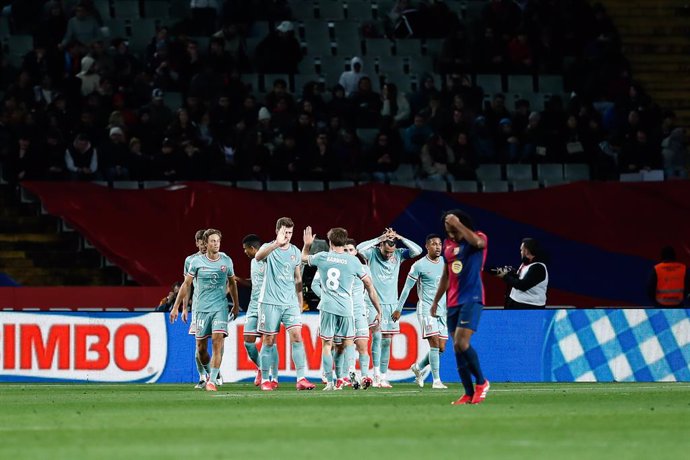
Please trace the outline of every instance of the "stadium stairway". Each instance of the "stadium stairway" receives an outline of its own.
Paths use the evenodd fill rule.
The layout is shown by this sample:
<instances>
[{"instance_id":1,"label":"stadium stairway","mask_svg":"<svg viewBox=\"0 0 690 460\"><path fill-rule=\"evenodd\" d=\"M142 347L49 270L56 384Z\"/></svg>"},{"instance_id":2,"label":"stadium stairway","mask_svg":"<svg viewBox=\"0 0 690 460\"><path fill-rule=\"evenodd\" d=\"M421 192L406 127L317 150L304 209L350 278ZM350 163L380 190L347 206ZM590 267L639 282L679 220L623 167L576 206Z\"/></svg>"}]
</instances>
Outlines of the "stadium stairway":
<instances>
[{"instance_id":1,"label":"stadium stairway","mask_svg":"<svg viewBox=\"0 0 690 460\"><path fill-rule=\"evenodd\" d=\"M63 226L58 218L40 214L40 204L19 202L14 189L8 185L0 185L0 270L22 286L105 285L123 285L127 279L119 268L105 265L102 257L95 249L86 247L78 233L60 230Z\"/></svg>"},{"instance_id":2,"label":"stadium stairway","mask_svg":"<svg viewBox=\"0 0 690 460\"><path fill-rule=\"evenodd\" d=\"M679 125L687 127L690 123L690 7L682 1L666 0L605 0L603 2L620 33L624 55L630 60L635 80L639 81L655 102L665 109L675 110Z\"/></svg>"}]
</instances>

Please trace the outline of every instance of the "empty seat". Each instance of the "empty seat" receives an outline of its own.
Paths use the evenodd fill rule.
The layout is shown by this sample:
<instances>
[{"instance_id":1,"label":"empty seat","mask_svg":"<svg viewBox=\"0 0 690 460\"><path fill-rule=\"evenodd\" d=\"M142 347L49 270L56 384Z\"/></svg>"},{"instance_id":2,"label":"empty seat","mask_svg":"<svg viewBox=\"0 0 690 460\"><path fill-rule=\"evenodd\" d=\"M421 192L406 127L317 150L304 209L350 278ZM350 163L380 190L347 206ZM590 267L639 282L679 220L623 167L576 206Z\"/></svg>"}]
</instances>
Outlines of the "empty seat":
<instances>
[{"instance_id":1,"label":"empty seat","mask_svg":"<svg viewBox=\"0 0 690 460\"><path fill-rule=\"evenodd\" d=\"M543 186L546 188L551 187L568 184L570 182L563 180L565 179L546 179L542 181Z\"/></svg>"},{"instance_id":2,"label":"empty seat","mask_svg":"<svg viewBox=\"0 0 690 460\"><path fill-rule=\"evenodd\" d=\"M365 41L366 55L371 56L388 56L392 55L392 44L391 40L383 38L385 39L366 39Z\"/></svg>"},{"instance_id":3,"label":"empty seat","mask_svg":"<svg viewBox=\"0 0 690 460\"><path fill-rule=\"evenodd\" d=\"M324 183L320 181L299 181L297 184L297 189L299 192L318 191L324 191Z\"/></svg>"},{"instance_id":4,"label":"empty seat","mask_svg":"<svg viewBox=\"0 0 690 460\"><path fill-rule=\"evenodd\" d=\"M645 170L641 171L642 176L642 180L646 182L651 181L664 181L664 172L663 170L655 169L656 170L651 170L647 171Z\"/></svg>"},{"instance_id":5,"label":"empty seat","mask_svg":"<svg viewBox=\"0 0 690 460\"><path fill-rule=\"evenodd\" d=\"M395 42L396 55L399 56L413 57L415 58L421 55L421 40L417 39L400 39Z\"/></svg>"},{"instance_id":6,"label":"empty seat","mask_svg":"<svg viewBox=\"0 0 690 460\"><path fill-rule=\"evenodd\" d=\"M263 182L254 180L243 180L241 181L237 181L237 188L256 190L260 190L259 191L263 190Z\"/></svg>"},{"instance_id":7,"label":"empty seat","mask_svg":"<svg viewBox=\"0 0 690 460\"><path fill-rule=\"evenodd\" d=\"M424 43L424 48L426 51L425 55L433 57L438 57L441 53L443 45L444 39L426 39Z\"/></svg>"},{"instance_id":8,"label":"empty seat","mask_svg":"<svg viewBox=\"0 0 690 460\"><path fill-rule=\"evenodd\" d=\"M476 77L476 85L480 87L487 93L500 93L503 91L502 86L502 82L501 75L489 74L478 74Z\"/></svg>"},{"instance_id":9,"label":"empty seat","mask_svg":"<svg viewBox=\"0 0 690 460\"><path fill-rule=\"evenodd\" d=\"M532 166L531 164L508 164L506 167L506 176L507 180L514 181L531 180L533 179Z\"/></svg>"},{"instance_id":10,"label":"empty seat","mask_svg":"<svg viewBox=\"0 0 690 460\"><path fill-rule=\"evenodd\" d=\"M389 185L412 188L417 188L417 184L416 181L412 180L392 180Z\"/></svg>"},{"instance_id":11,"label":"empty seat","mask_svg":"<svg viewBox=\"0 0 690 460\"><path fill-rule=\"evenodd\" d=\"M407 163L402 163L404 164L400 164L395 172L395 175L398 180L413 180L416 174L415 166Z\"/></svg>"},{"instance_id":12,"label":"empty seat","mask_svg":"<svg viewBox=\"0 0 690 460\"><path fill-rule=\"evenodd\" d=\"M138 0L114 0L113 5L114 17L122 19L137 19L140 17L139 4Z\"/></svg>"},{"instance_id":13,"label":"empty seat","mask_svg":"<svg viewBox=\"0 0 690 460\"><path fill-rule=\"evenodd\" d=\"M332 55L332 47L328 23L326 21L318 20L304 20L302 23L304 30L304 38L307 49L307 53L314 56L323 55Z\"/></svg>"},{"instance_id":14,"label":"empty seat","mask_svg":"<svg viewBox=\"0 0 690 460\"><path fill-rule=\"evenodd\" d=\"M291 192L294 190L292 181L286 181L280 180L278 181L267 181L266 186L266 191L283 192Z\"/></svg>"},{"instance_id":15,"label":"empty seat","mask_svg":"<svg viewBox=\"0 0 690 460\"><path fill-rule=\"evenodd\" d=\"M545 163L543 164L537 164L537 179L543 182L544 180L553 181L563 181L563 164L549 164Z\"/></svg>"},{"instance_id":16,"label":"empty seat","mask_svg":"<svg viewBox=\"0 0 690 460\"><path fill-rule=\"evenodd\" d=\"M402 58L395 56L382 56L378 58L378 73L381 74L392 74L390 75L403 74L404 72L404 64Z\"/></svg>"},{"instance_id":17,"label":"empty seat","mask_svg":"<svg viewBox=\"0 0 690 460\"><path fill-rule=\"evenodd\" d=\"M357 21L338 21L333 23L334 27L336 50L337 54L342 56L349 55L353 56L362 54L361 39L359 30L361 24Z\"/></svg>"},{"instance_id":18,"label":"empty seat","mask_svg":"<svg viewBox=\"0 0 690 460\"><path fill-rule=\"evenodd\" d=\"M502 192L509 192L508 182L500 180L486 180L482 182L482 191L487 193Z\"/></svg>"},{"instance_id":19,"label":"empty seat","mask_svg":"<svg viewBox=\"0 0 690 460\"><path fill-rule=\"evenodd\" d=\"M111 17L110 13L110 9L109 0L94 0L94 5L101 17L101 19L106 20Z\"/></svg>"},{"instance_id":20,"label":"empty seat","mask_svg":"<svg viewBox=\"0 0 690 460\"><path fill-rule=\"evenodd\" d=\"M113 185L112 183L114 189L118 189L135 190L140 189L140 183L137 181L126 181L122 180L120 181L113 181Z\"/></svg>"},{"instance_id":21,"label":"empty seat","mask_svg":"<svg viewBox=\"0 0 690 460\"><path fill-rule=\"evenodd\" d=\"M466 180L464 181L454 181L450 183L450 188L451 192L460 193L466 192L471 193L475 193L478 191L477 182L473 181Z\"/></svg>"},{"instance_id":22,"label":"empty seat","mask_svg":"<svg viewBox=\"0 0 690 460\"><path fill-rule=\"evenodd\" d=\"M620 182L642 182L642 174L638 172L634 173L620 173L619 178Z\"/></svg>"},{"instance_id":23,"label":"empty seat","mask_svg":"<svg viewBox=\"0 0 690 460\"><path fill-rule=\"evenodd\" d=\"M144 16L148 18L168 18L170 14L170 3L166 0L148 0L143 2L144 8Z\"/></svg>"},{"instance_id":24,"label":"empty seat","mask_svg":"<svg viewBox=\"0 0 690 460\"><path fill-rule=\"evenodd\" d=\"M182 93L178 92L170 92L166 91L163 95L163 99L166 106L167 106L174 111L183 106L183 98Z\"/></svg>"},{"instance_id":25,"label":"empty seat","mask_svg":"<svg viewBox=\"0 0 690 460\"><path fill-rule=\"evenodd\" d=\"M502 176L501 165L495 164L483 164L479 165L476 171L477 177L480 181L493 180L501 180Z\"/></svg>"},{"instance_id":26,"label":"empty seat","mask_svg":"<svg viewBox=\"0 0 690 460\"><path fill-rule=\"evenodd\" d=\"M519 93L529 93L534 92L533 76L529 75L508 75L508 90L512 92Z\"/></svg>"},{"instance_id":27,"label":"empty seat","mask_svg":"<svg viewBox=\"0 0 690 460\"><path fill-rule=\"evenodd\" d=\"M372 6L369 1L356 1L347 1L345 10L347 19L350 19L367 21L371 20L373 16Z\"/></svg>"},{"instance_id":28,"label":"empty seat","mask_svg":"<svg viewBox=\"0 0 690 460\"><path fill-rule=\"evenodd\" d=\"M93 180L95 181L91 181L91 183L102 187L109 187L109 185L108 181L98 180Z\"/></svg>"},{"instance_id":29,"label":"empty seat","mask_svg":"<svg viewBox=\"0 0 690 460\"><path fill-rule=\"evenodd\" d=\"M328 183L328 189L331 190L354 187L356 185L354 181L331 181L329 182Z\"/></svg>"},{"instance_id":30,"label":"empty seat","mask_svg":"<svg viewBox=\"0 0 690 460\"><path fill-rule=\"evenodd\" d=\"M376 140L379 131L378 129L358 128L356 131L357 136L360 140L362 144L365 149L372 146Z\"/></svg>"},{"instance_id":31,"label":"empty seat","mask_svg":"<svg viewBox=\"0 0 690 460\"><path fill-rule=\"evenodd\" d=\"M417 56L409 60L409 72L419 75L427 73L432 73L434 70L433 57L429 56ZM440 75L434 74L434 79L440 82ZM437 88L441 88L440 87L437 82Z\"/></svg>"},{"instance_id":32,"label":"empty seat","mask_svg":"<svg viewBox=\"0 0 690 460\"><path fill-rule=\"evenodd\" d=\"M231 181L209 181L209 183L211 183L222 186L227 187L234 187L235 185L235 183Z\"/></svg>"},{"instance_id":33,"label":"empty seat","mask_svg":"<svg viewBox=\"0 0 690 460\"><path fill-rule=\"evenodd\" d=\"M338 1L327 0L323 0L318 3L318 10L320 19L332 20L341 20L345 18L344 10L342 2Z\"/></svg>"},{"instance_id":34,"label":"empty seat","mask_svg":"<svg viewBox=\"0 0 690 460\"><path fill-rule=\"evenodd\" d=\"M142 184L144 189L163 188L167 187L170 185L170 181L149 180L151 181L144 181Z\"/></svg>"},{"instance_id":35,"label":"empty seat","mask_svg":"<svg viewBox=\"0 0 690 460\"><path fill-rule=\"evenodd\" d=\"M588 180L591 178L589 165L585 164L564 164L564 179L569 181Z\"/></svg>"},{"instance_id":36,"label":"empty seat","mask_svg":"<svg viewBox=\"0 0 690 460\"><path fill-rule=\"evenodd\" d=\"M556 94L560 95L564 92L563 77L560 75L539 75L538 80L538 91L541 93L545 93Z\"/></svg>"},{"instance_id":37,"label":"empty seat","mask_svg":"<svg viewBox=\"0 0 690 460\"><path fill-rule=\"evenodd\" d=\"M447 192L448 188L448 184L444 181L433 181L425 180L419 182L419 188L424 190L442 192Z\"/></svg>"},{"instance_id":38,"label":"empty seat","mask_svg":"<svg viewBox=\"0 0 690 460\"><path fill-rule=\"evenodd\" d=\"M515 180L511 182L512 190L515 191L531 190L539 188L539 182L534 180Z\"/></svg>"},{"instance_id":39,"label":"empty seat","mask_svg":"<svg viewBox=\"0 0 690 460\"><path fill-rule=\"evenodd\" d=\"M290 1L290 8L294 19L315 19L315 13L314 2L308 0L306 1Z\"/></svg>"}]
</instances>

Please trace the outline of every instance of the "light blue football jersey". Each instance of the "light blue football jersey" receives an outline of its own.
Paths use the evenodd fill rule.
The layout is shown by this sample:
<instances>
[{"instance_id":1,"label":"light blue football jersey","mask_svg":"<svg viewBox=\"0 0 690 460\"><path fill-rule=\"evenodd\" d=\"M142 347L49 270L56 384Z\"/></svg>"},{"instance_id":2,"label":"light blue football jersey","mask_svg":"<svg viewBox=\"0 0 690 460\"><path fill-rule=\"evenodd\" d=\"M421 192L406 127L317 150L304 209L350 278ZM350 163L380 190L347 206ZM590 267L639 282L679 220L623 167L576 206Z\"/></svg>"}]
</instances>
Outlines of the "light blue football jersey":
<instances>
[{"instance_id":1,"label":"light blue football jersey","mask_svg":"<svg viewBox=\"0 0 690 460\"><path fill-rule=\"evenodd\" d=\"M272 251L264 260L266 264L264 275L259 293L258 302L261 303L282 306L299 306L295 286L295 268L301 265L301 251L295 246L290 244L286 249L278 248ZM262 246L263 247L272 243L267 243Z\"/></svg>"},{"instance_id":2,"label":"light blue football jersey","mask_svg":"<svg viewBox=\"0 0 690 460\"><path fill-rule=\"evenodd\" d=\"M183 278L188 272L189 274L189 269L191 262L194 258L204 254L200 252L198 252L185 258L183 272ZM193 309L196 302L197 295L197 291L196 278L194 278L192 282L192 292L191 305Z\"/></svg>"},{"instance_id":3,"label":"light blue football jersey","mask_svg":"<svg viewBox=\"0 0 690 460\"><path fill-rule=\"evenodd\" d=\"M189 266L188 275L193 276L196 280L197 285L195 293L197 296L194 306L197 312L208 312L227 311L228 305L226 294L227 278L234 275L233 263L230 257L223 252L219 252L219 256L217 260L211 260L205 255L201 255L192 259Z\"/></svg>"},{"instance_id":4,"label":"light blue football jersey","mask_svg":"<svg viewBox=\"0 0 690 460\"><path fill-rule=\"evenodd\" d=\"M442 276L445 265L444 257L439 257L436 262L431 261L427 255L413 264L408 275L404 289L399 302L399 306L402 306L408 297L411 287L415 285L417 286L418 301L417 306L417 313L426 316L430 315L430 310ZM443 317L446 315L446 295L444 294L438 304L437 315Z\"/></svg>"},{"instance_id":5,"label":"light blue football jersey","mask_svg":"<svg viewBox=\"0 0 690 460\"><path fill-rule=\"evenodd\" d=\"M252 284L250 300L247 310L247 313L258 311L258 299L266 268L266 264L265 261L259 261L253 258L250 264L250 276Z\"/></svg>"},{"instance_id":6,"label":"light blue football jersey","mask_svg":"<svg viewBox=\"0 0 690 460\"><path fill-rule=\"evenodd\" d=\"M345 317L354 317L354 298L353 291L356 280L360 280L367 276L359 259L347 253L323 252L308 257L309 266L317 267L320 278L321 290L321 299L318 307L322 311Z\"/></svg>"},{"instance_id":7,"label":"light blue football jersey","mask_svg":"<svg viewBox=\"0 0 690 460\"><path fill-rule=\"evenodd\" d=\"M360 315L365 313L369 307L374 308L366 291L363 281L359 278L355 278L353 289L353 307L355 316ZM312 290L317 297L321 298L323 289L321 283L321 278L319 272L317 271L314 276L311 286ZM369 267L366 265L362 265L363 268L368 276L371 276Z\"/></svg>"},{"instance_id":8,"label":"light blue football jersey","mask_svg":"<svg viewBox=\"0 0 690 460\"><path fill-rule=\"evenodd\" d=\"M385 259L377 246L359 251L369 263L373 283L381 304L392 304L397 305L398 299L398 280L400 267L404 259L412 258L416 256L410 254L410 250L406 248L398 248L389 259Z\"/></svg>"}]
</instances>

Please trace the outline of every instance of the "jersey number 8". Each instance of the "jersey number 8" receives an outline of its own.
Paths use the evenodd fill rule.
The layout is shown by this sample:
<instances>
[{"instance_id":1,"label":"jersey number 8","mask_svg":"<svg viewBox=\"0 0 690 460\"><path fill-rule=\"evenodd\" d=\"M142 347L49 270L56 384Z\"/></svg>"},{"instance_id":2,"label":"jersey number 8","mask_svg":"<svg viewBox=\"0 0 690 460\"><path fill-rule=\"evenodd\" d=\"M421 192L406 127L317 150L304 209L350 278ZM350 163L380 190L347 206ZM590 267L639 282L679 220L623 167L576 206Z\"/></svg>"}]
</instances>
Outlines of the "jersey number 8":
<instances>
[{"instance_id":1,"label":"jersey number 8","mask_svg":"<svg viewBox=\"0 0 690 460\"><path fill-rule=\"evenodd\" d=\"M341 273L339 269L335 268L330 268L327 272L326 286L330 290L334 291L338 289L340 284L339 285L339 280Z\"/></svg>"}]
</instances>

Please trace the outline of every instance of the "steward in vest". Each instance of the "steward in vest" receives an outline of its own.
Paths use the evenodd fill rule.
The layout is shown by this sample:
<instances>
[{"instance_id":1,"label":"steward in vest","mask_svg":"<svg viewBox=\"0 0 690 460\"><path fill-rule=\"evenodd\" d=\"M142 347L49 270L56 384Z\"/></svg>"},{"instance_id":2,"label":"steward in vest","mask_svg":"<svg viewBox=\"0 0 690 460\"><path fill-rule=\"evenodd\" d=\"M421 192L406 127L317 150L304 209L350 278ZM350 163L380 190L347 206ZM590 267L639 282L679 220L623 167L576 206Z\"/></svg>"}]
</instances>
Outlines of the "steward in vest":
<instances>
[{"instance_id":1,"label":"steward in vest","mask_svg":"<svg viewBox=\"0 0 690 460\"><path fill-rule=\"evenodd\" d=\"M661 262L655 265L650 277L648 284L648 294L651 301L658 307L675 307L684 305L690 291L690 279L686 265L677 261L674 249L671 247L664 247L661 252Z\"/></svg>"},{"instance_id":2,"label":"steward in vest","mask_svg":"<svg viewBox=\"0 0 690 460\"><path fill-rule=\"evenodd\" d=\"M497 275L504 280L511 289L507 299L505 307L508 309L526 309L546 306L546 295L548 283L548 273L546 265L541 260L539 246L537 241L531 238L524 238L520 247L521 259L522 263L516 273L500 270Z\"/></svg>"}]
</instances>

